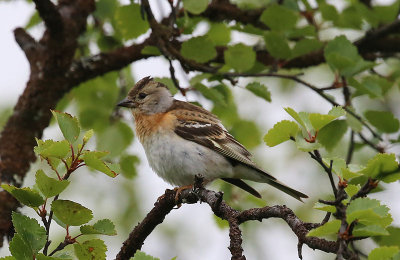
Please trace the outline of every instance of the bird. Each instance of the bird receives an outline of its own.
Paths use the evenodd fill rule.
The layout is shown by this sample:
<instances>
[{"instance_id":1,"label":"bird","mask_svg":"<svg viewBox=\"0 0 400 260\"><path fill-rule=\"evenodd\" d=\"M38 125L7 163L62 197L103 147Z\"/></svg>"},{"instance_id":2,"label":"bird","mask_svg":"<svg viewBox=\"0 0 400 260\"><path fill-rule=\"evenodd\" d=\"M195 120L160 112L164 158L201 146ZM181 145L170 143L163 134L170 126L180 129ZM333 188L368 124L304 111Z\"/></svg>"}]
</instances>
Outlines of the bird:
<instances>
[{"instance_id":1,"label":"bird","mask_svg":"<svg viewBox=\"0 0 400 260\"><path fill-rule=\"evenodd\" d=\"M301 201L308 196L303 193L289 187L282 183L262 169L251 160L251 153L228 132L218 117L207 110L191 103L174 99L167 86L149 77L145 77L137 82L129 92L126 98L119 102L116 106L130 108L135 122L136 134L143 147L150 166L160 177L170 184L180 187L192 187L196 175L202 175L204 185L217 179L221 179L242 189L261 199L260 193L242 180L266 183Z\"/></svg>"}]
</instances>

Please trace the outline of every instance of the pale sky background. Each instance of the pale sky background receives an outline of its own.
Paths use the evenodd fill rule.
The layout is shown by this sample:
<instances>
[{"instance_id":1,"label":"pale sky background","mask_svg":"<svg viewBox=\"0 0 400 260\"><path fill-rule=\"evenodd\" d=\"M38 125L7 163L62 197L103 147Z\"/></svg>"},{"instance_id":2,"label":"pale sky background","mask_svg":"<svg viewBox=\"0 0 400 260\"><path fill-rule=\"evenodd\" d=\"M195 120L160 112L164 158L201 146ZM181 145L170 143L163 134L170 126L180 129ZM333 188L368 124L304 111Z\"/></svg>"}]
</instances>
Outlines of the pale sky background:
<instances>
[{"instance_id":1,"label":"pale sky background","mask_svg":"<svg viewBox=\"0 0 400 260\"><path fill-rule=\"evenodd\" d=\"M205 204L183 205L179 210L173 210L166 219L146 240L142 250L147 253L165 260L178 256L177 260L194 259L230 259L228 231L219 229L216 225L210 208ZM150 210L157 198L170 186L157 177L149 167L141 146L136 140L131 149L131 153L140 155L142 163L138 169L138 177L132 182L120 176L111 181L107 176L94 173L80 172L79 176L73 176L70 191L64 198L78 201L94 211L96 219L109 218L117 223L120 205L129 205L131 200L121 188L121 183L135 185L140 209L142 215ZM311 197L303 204L276 190L268 205L285 204L294 210L299 211L314 204L327 187L329 182L324 173L306 154L296 154L294 145L288 143L272 148L262 145L252 151L258 163L285 183L307 193ZM12 32L14 28L25 25L35 7L23 1L1 2L0 8L0 108L13 106L23 91L29 76L29 66L23 52L16 43ZM299 111L329 111L330 106L315 94L300 87L290 95L280 92L280 80L266 80L272 95L273 103L268 103L235 86L234 91L240 114L256 121L264 134L278 121L290 118L282 108L290 106ZM297 238L282 220L272 219L250 223L244 234L244 253L248 259L297 259ZM150 59L134 63L133 69L136 80L149 75L156 77L169 76L168 64L160 59ZM393 197L400 184L398 183L387 185L388 190L372 196L380 199L391 208L394 224L400 225L400 209ZM332 74L327 70L318 70L312 69L307 72L307 80L320 86L327 86L332 81ZM113 259L117 253L122 242L127 237L124 230L117 231L124 236L103 237L109 249L107 259ZM334 259L333 255L311 250L305 245L303 249L303 259ZM60 138L60 131L53 126L45 131L44 138ZM32 184L34 172L41 165L34 163L25 183L26 187ZM304 221L321 221L325 213L315 210L316 219L304 219ZM37 28L31 32L36 37L41 36L42 28ZM0 257L9 254L6 245L0 251ZM372 242L367 242L365 251L372 249ZM32 209L23 209L24 213L32 215ZM178 230L172 238L168 230ZM243 87L247 81L241 79L238 84ZM127 112L126 120L131 122L132 118ZM178 77L184 82L184 77L178 73ZM210 104L203 101L206 107L210 109ZM236 34L235 41L241 40ZM265 188L261 183L258 188ZM134 222L132 228L138 223Z\"/></svg>"}]
</instances>

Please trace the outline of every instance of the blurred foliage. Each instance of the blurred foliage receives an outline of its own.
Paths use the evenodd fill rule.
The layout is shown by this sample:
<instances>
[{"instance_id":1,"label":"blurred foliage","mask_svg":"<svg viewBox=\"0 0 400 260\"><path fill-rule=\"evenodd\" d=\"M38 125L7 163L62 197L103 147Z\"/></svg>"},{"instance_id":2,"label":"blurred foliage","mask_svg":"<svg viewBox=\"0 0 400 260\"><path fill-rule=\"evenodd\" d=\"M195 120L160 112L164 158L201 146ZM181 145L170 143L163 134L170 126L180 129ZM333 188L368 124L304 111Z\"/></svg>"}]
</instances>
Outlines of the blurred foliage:
<instances>
[{"instance_id":1,"label":"blurred foliage","mask_svg":"<svg viewBox=\"0 0 400 260\"><path fill-rule=\"evenodd\" d=\"M389 106L391 97L399 103L398 84L400 76L400 63L397 56L392 53L370 53L368 59L360 53L350 32L365 33L391 23L397 19L400 4L398 0L385 4L375 1L369 7L361 1L230 0L242 10L259 12L260 16L256 22L231 21L227 19L215 21L210 17L202 16L209 5L209 0L183 0L174 26L182 36L177 38L182 43L178 53L189 62L201 63L216 69L215 73L196 72L191 75L189 92L197 94L199 103L207 99L212 105L211 111L217 115L234 137L250 150L265 142L267 146L276 146L287 141L292 142L291 150L307 155L318 150L326 167L332 167L333 174L348 184L345 191L349 198L345 201L348 225L354 224L354 236L372 237L380 247L372 251L368 259L390 259L399 255L399 232L397 227L390 226L392 219L387 207L380 202L367 197L350 200L361 188L369 178L387 183L398 181L400 177L398 161L400 155L388 152L381 154L400 143L398 104ZM123 176L131 179L136 177L139 158L127 150L135 138L132 126L124 120L122 112L115 107L135 82L130 65L118 72L112 72L80 84L59 102L56 110L74 109L81 126L69 115L54 112L64 137L65 141L39 140L35 150L39 157L46 159L57 174L66 174L66 169L62 169L64 159L67 164L71 163L71 149L80 149L76 142L82 138L81 128L93 130L99 152L83 152L82 158L89 167L113 177L119 171L113 163L118 163ZM275 72L291 76L304 73L305 79L309 72L308 68L291 70L281 68L296 58L318 53L322 53L333 80L328 88L318 86L304 92L313 90L331 103L335 102L344 106L333 106L330 111L311 111L297 112L294 106L284 109L294 119L277 121L266 134L252 118L239 114L240 100L235 100L232 90L234 84L239 85L234 79L220 76L224 73L254 74ZM95 11L88 20L87 30L79 39L79 48L75 55L77 59L126 46L149 33L150 27L137 1L122 4L116 0L97 0ZM29 207L36 208L43 204L46 195L53 196L67 187L69 183L50 178L43 172L37 172L36 179L38 189L22 188L4 185L3 188ZM43 239L42 228L32 220L25 220L40 239L33 244L23 231L19 231L10 244L11 253L22 257L38 253ZM222 182L219 188L225 192L225 199L239 208L264 205L264 201L245 195L228 184ZM253 94L253 98L268 102L275 102L270 90L274 86L261 80L251 80L242 86ZM59 205L63 211L69 207L82 213L81 222L68 224L80 224L89 220L89 209L67 202L54 205L55 215L60 222L68 223L71 217L56 213ZM335 237L341 225L340 220L332 218L329 222L310 232L309 235ZM95 246L102 257L106 249L105 244L96 238L77 245L74 249L78 258L85 259L85 248ZM289 80L277 81L287 97L296 99L292 103L301 102L306 105L311 99L297 100L297 87L287 87ZM130 218L139 210L136 197L120 219L123 226L128 227ZM31 29L42 24L39 15L35 10L24 28ZM155 79L167 85L172 94L180 93L171 78L164 77ZM155 46L146 46L141 53L163 57L162 51ZM0 128L4 125L12 111L4 108L0 111ZM326 212L335 212L335 206L318 203L313 208ZM357 165L348 161L348 147L352 148ZM268 53L268 62L261 62L259 50ZM99 232L95 224L87 228L91 232ZM242 35L240 43L233 37L234 33ZM217 219L218 226L225 227L226 223ZM130 189L122 187L128 192L135 193ZM385 189L379 185L376 191ZM203 31L200 25L207 25ZM393 33L392 38L399 37Z\"/></svg>"}]
</instances>

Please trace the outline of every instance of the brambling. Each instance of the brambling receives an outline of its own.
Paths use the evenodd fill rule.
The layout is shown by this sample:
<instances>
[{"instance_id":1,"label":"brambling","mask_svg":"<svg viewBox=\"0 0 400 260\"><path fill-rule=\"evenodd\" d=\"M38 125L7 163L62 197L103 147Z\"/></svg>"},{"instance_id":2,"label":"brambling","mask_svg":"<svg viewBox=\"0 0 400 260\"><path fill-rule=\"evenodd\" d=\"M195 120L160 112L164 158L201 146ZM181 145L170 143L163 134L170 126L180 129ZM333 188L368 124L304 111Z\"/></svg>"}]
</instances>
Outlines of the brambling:
<instances>
[{"instance_id":1,"label":"brambling","mask_svg":"<svg viewBox=\"0 0 400 260\"><path fill-rule=\"evenodd\" d=\"M257 197L261 198L260 194L241 179L269 184L299 200L308 196L285 185L259 167L252 161L250 152L233 137L228 132L217 117L208 111L191 103L175 100L169 91L166 85L155 81L149 76L138 81L129 92L127 98L121 101L118 106L130 108L134 117L137 135L144 148L149 163L153 170L163 179L173 185L184 186L189 186L193 184L197 173L204 177L204 185L218 178L237 186Z\"/></svg>"}]
</instances>

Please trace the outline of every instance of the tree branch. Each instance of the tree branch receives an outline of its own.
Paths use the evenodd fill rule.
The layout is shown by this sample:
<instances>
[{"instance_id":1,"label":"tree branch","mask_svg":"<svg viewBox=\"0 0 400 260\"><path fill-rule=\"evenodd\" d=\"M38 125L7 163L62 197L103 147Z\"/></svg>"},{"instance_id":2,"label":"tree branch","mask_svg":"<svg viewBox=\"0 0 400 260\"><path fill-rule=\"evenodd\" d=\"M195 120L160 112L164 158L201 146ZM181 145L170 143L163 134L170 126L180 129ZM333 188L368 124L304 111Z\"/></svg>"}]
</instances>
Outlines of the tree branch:
<instances>
[{"instance_id":1,"label":"tree branch","mask_svg":"<svg viewBox=\"0 0 400 260\"><path fill-rule=\"evenodd\" d=\"M338 243L319 238L306 236L310 229L320 226L320 223L306 223L300 220L293 212L293 211L285 206L278 205L269 207L248 209L249 210L239 211L232 208L222 200L222 194L202 188L198 188L194 192L190 190L184 190L179 197L179 201L175 201L175 191L167 189L154 205L154 207L146 217L133 229L128 238L124 243L116 258L118 260L127 259L133 256L137 250L140 250L145 240L158 224L162 223L166 215L172 210L174 206L183 203L191 204L199 201L207 203L211 208L215 215L229 222L230 229L229 233L230 239L230 244L229 248L232 255L232 259L245 259L241 245L242 241L239 225L247 221L256 220L260 221L271 218L280 218L284 220L298 237L300 243L306 244L311 248L334 254L338 248Z\"/></svg>"},{"instance_id":2,"label":"tree branch","mask_svg":"<svg viewBox=\"0 0 400 260\"><path fill-rule=\"evenodd\" d=\"M58 11L56 6L49 0L33 0L33 1L40 16L43 20L48 31L53 37L60 37L64 31L64 26L61 15Z\"/></svg>"}]
</instances>

